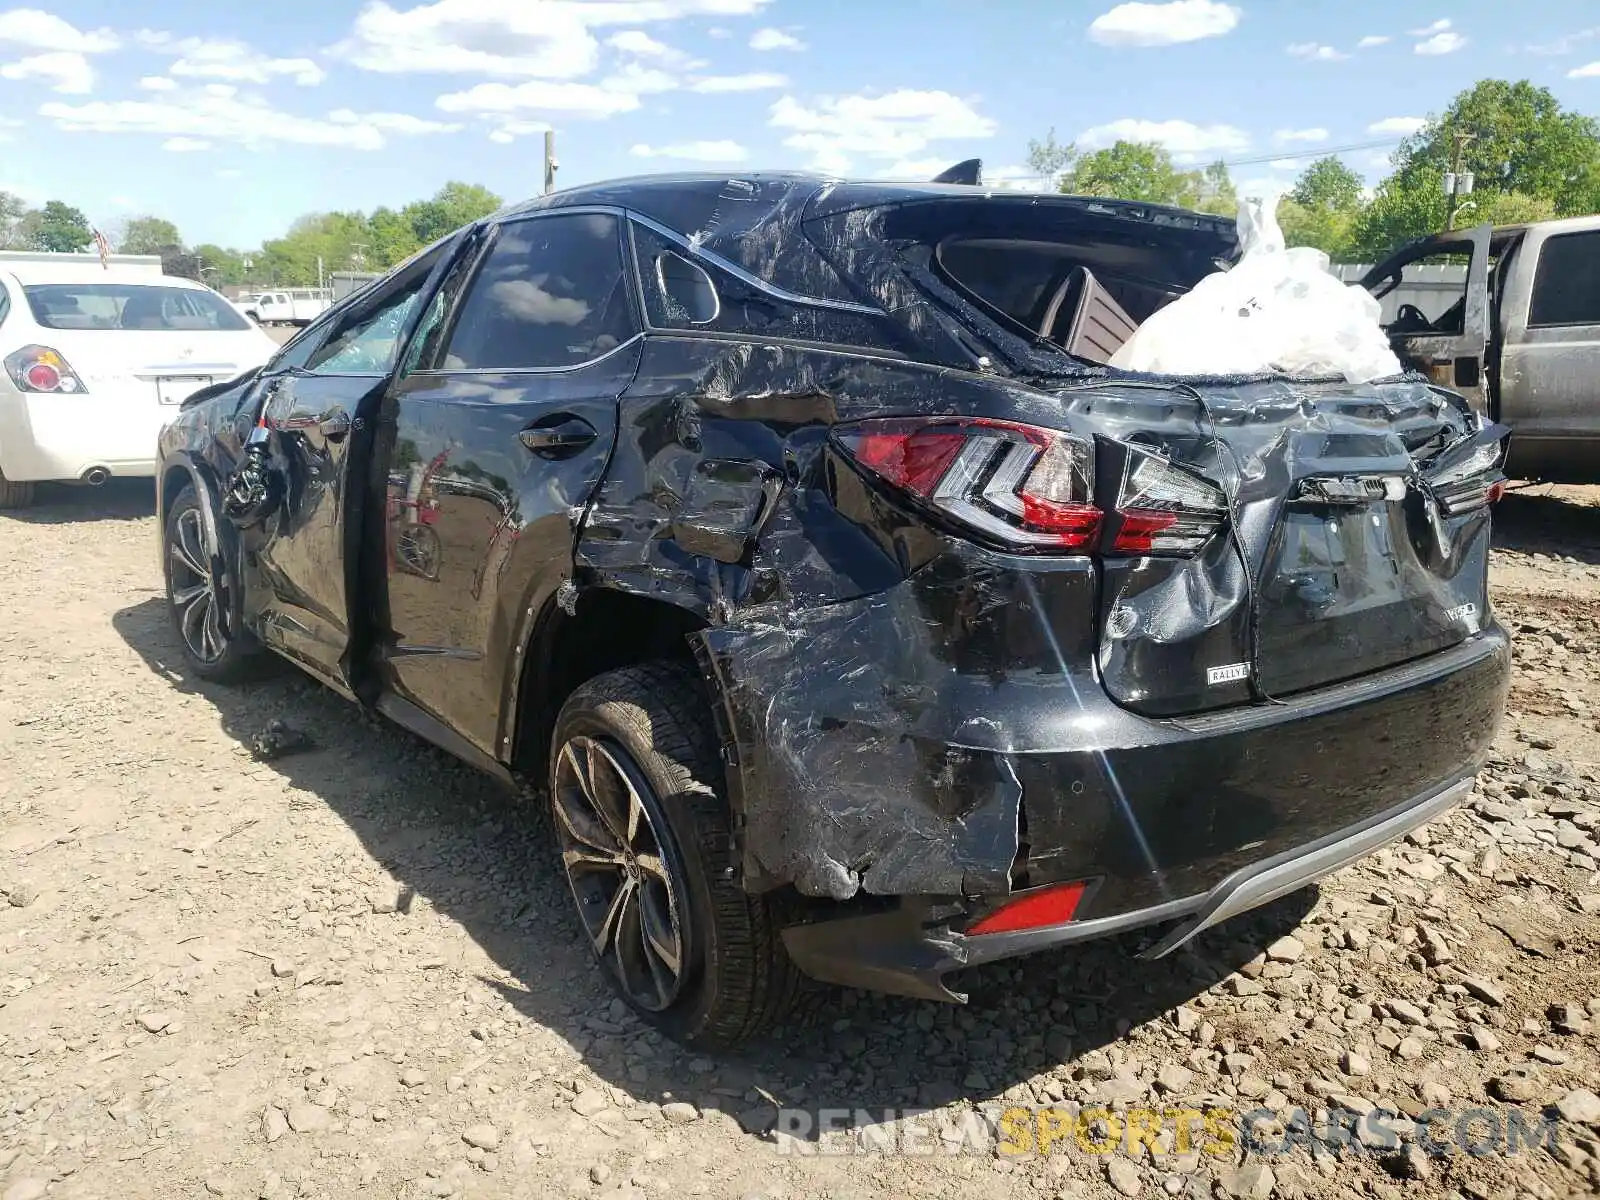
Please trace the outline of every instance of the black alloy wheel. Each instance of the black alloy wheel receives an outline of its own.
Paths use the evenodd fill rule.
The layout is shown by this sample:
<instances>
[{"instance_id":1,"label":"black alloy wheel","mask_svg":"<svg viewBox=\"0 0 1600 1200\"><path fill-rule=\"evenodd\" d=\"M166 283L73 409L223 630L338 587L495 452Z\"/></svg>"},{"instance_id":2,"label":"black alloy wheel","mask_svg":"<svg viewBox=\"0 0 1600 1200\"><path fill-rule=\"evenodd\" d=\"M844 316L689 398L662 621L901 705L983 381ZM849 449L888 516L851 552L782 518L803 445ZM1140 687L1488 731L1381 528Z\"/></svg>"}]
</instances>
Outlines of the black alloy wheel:
<instances>
[{"instance_id":1,"label":"black alloy wheel","mask_svg":"<svg viewBox=\"0 0 1600 1200\"><path fill-rule=\"evenodd\" d=\"M652 1013L669 1008L682 991L686 939L683 904L686 888L676 852L658 833L666 821L660 803L642 773L619 745L581 735L565 742L555 768L552 800L563 864L584 925L598 957L605 963L630 1003Z\"/></svg>"}]
</instances>

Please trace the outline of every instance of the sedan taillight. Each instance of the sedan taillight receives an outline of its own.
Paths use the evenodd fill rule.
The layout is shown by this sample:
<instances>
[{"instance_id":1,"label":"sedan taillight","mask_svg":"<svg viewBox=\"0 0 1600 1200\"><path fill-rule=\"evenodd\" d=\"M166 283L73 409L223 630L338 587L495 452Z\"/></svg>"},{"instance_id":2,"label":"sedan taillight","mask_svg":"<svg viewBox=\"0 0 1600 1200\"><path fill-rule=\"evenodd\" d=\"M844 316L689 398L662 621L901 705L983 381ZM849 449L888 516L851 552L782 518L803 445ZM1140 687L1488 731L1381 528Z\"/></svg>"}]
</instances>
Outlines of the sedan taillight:
<instances>
[{"instance_id":1,"label":"sedan taillight","mask_svg":"<svg viewBox=\"0 0 1600 1200\"><path fill-rule=\"evenodd\" d=\"M1154 452L1125 443L1099 441L1100 467L1119 483L1113 496L1095 502L1096 444L1074 435L1015 422L981 418L894 418L865 421L837 428L835 437L852 459L881 479L969 529L1012 550L1120 555L1189 555L1200 549L1227 519L1226 497L1215 485Z\"/></svg>"},{"instance_id":2,"label":"sedan taillight","mask_svg":"<svg viewBox=\"0 0 1600 1200\"><path fill-rule=\"evenodd\" d=\"M81 381L58 352L50 348L36 345L27 345L5 357L4 366L13 383L23 392L79 394L87 391Z\"/></svg>"},{"instance_id":3,"label":"sedan taillight","mask_svg":"<svg viewBox=\"0 0 1600 1200\"><path fill-rule=\"evenodd\" d=\"M893 418L864 421L837 429L836 439L856 462L890 484L981 535L1013 549L1052 552L1086 552L1097 544L1102 512L1093 502L1093 452L1089 442L1071 435L1018 423L982 418Z\"/></svg>"}]
</instances>

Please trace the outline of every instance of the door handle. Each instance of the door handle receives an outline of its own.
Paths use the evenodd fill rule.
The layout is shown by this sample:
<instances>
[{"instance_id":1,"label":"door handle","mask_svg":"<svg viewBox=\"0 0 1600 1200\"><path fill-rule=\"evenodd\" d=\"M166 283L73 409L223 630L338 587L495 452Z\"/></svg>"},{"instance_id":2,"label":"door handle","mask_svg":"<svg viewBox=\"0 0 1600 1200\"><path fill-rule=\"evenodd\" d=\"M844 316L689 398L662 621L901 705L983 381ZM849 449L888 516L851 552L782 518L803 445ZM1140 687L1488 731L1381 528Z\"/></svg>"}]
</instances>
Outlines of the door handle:
<instances>
[{"instance_id":1,"label":"door handle","mask_svg":"<svg viewBox=\"0 0 1600 1200\"><path fill-rule=\"evenodd\" d=\"M559 414L536 422L520 432L517 437L527 449L545 458L562 458L571 456L594 442L599 434L591 424L577 416Z\"/></svg>"},{"instance_id":2,"label":"door handle","mask_svg":"<svg viewBox=\"0 0 1600 1200\"><path fill-rule=\"evenodd\" d=\"M354 425L353 421L343 409L332 409L317 420L316 424L320 433L331 441L339 441L350 433Z\"/></svg>"}]
</instances>

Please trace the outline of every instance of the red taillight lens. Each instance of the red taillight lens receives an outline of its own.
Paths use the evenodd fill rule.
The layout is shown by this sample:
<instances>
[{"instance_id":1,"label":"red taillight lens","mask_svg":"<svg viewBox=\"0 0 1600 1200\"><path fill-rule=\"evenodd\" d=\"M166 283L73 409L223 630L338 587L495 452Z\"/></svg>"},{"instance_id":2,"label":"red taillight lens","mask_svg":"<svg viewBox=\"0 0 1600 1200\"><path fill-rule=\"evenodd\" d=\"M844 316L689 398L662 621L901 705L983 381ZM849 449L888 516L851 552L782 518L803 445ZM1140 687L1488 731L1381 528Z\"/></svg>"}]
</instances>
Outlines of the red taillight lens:
<instances>
[{"instance_id":1,"label":"red taillight lens","mask_svg":"<svg viewBox=\"0 0 1600 1200\"><path fill-rule=\"evenodd\" d=\"M57 351L44 346L30 345L13 352L4 359L5 370L20 391L35 393L80 393L86 390L80 380Z\"/></svg>"},{"instance_id":2,"label":"red taillight lens","mask_svg":"<svg viewBox=\"0 0 1600 1200\"><path fill-rule=\"evenodd\" d=\"M1018 931L1062 924L1072 921L1087 884L1080 881L1064 884L1047 886L1018 895L978 920L965 931L970 935L978 935Z\"/></svg>"},{"instance_id":3,"label":"red taillight lens","mask_svg":"<svg viewBox=\"0 0 1600 1200\"><path fill-rule=\"evenodd\" d=\"M979 418L896 418L859 422L836 430L837 441L855 462L971 529L1010 548L1053 552L1089 550L1097 541L1102 513L1093 503L1093 455L1090 443L1068 434L1017 423Z\"/></svg>"},{"instance_id":4,"label":"red taillight lens","mask_svg":"<svg viewBox=\"0 0 1600 1200\"><path fill-rule=\"evenodd\" d=\"M43 392L56 391L61 381L61 375L53 365L43 362L36 362L24 372L25 381L35 390Z\"/></svg>"},{"instance_id":5,"label":"red taillight lens","mask_svg":"<svg viewBox=\"0 0 1600 1200\"><path fill-rule=\"evenodd\" d=\"M1192 554L1201 548L1227 517L1226 495L1212 483L1150 451L1129 445L1118 447L1126 455L1115 510L1110 516L1110 552L1117 554Z\"/></svg>"}]
</instances>

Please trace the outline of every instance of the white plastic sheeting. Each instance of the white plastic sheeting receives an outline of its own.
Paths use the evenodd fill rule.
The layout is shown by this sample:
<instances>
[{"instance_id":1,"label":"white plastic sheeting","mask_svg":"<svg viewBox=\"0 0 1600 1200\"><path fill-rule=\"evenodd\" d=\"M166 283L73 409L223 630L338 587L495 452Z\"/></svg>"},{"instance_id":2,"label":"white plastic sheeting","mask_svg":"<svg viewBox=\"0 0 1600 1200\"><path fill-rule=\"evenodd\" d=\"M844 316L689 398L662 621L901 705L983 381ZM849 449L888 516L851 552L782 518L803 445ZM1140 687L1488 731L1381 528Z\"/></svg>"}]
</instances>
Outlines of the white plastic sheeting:
<instances>
[{"instance_id":1,"label":"white plastic sheeting","mask_svg":"<svg viewBox=\"0 0 1600 1200\"><path fill-rule=\"evenodd\" d=\"M1400 374L1401 368L1380 325L1380 303L1359 285L1345 285L1329 272L1329 256L1313 248L1286 249L1273 200L1241 200L1238 222L1241 257L1232 268L1204 278L1190 292L1153 314L1116 353L1111 365L1125 369L1175 375L1229 375L1274 372L1304 376L1341 376L1353 383Z\"/></svg>"}]
</instances>

